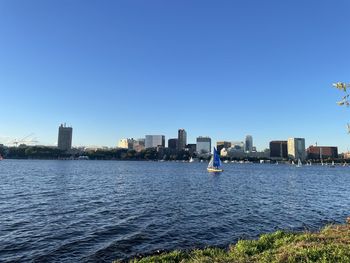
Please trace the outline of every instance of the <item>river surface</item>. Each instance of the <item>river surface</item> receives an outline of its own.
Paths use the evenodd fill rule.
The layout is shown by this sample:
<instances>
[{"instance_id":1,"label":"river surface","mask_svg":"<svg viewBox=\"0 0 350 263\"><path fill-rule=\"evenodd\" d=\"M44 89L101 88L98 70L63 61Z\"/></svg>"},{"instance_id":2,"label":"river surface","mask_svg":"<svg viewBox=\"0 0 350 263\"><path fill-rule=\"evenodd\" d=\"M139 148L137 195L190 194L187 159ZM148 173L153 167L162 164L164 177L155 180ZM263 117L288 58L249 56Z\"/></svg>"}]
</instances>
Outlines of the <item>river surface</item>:
<instances>
[{"instance_id":1,"label":"river surface","mask_svg":"<svg viewBox=\"0 0 350 263\"><path fill-rule=\"evenodd\" d=\"M206 173L206 163L93 161L48 161L26 160L5 160L0 162L0 262L110 262L114 259L125 260L140 254L154 253L159 250L188 249L209 246L218 246L225 247L241 238L256 238L261 234L279 229L294 230L315 230L329 223L343 223L350 214L350 167L305 166L298 168L289 165L251 164L224 164L224 173L217 175Z\"/></svg>"}]
</instances>

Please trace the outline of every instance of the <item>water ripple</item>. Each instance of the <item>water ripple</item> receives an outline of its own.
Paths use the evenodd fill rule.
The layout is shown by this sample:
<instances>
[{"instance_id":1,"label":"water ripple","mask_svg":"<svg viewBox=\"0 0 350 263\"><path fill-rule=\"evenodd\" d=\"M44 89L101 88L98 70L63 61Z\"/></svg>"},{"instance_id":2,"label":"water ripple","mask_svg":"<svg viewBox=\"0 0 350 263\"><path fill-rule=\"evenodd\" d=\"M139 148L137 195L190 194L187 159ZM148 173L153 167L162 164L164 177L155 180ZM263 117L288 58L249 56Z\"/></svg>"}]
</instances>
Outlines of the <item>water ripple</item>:
<instances>
[{"instance_id":1,"label":"water ripple","mask_svg":"<svg viewBox=\"0 0 350 263\"><path fill-rule=\"evenodd\" d=\"M175 163L96 161L33 161L5 160L0 163L0 259L4 262L24 261L43 262L109 262L114 259L124 260L134 256L166 250L211 246L225 247L241 238L256 238L259 234L279 229L300 230L308 229L313 230L332 222L343 222L348 213L350 202L348 189L350 184L349 167L339 167L332 169L319 166L305 167L299 169L286 165L249 165L227 164L224 173L218 176L209 175L206 171L204 163Z\"/></svg>"}]
</instances>

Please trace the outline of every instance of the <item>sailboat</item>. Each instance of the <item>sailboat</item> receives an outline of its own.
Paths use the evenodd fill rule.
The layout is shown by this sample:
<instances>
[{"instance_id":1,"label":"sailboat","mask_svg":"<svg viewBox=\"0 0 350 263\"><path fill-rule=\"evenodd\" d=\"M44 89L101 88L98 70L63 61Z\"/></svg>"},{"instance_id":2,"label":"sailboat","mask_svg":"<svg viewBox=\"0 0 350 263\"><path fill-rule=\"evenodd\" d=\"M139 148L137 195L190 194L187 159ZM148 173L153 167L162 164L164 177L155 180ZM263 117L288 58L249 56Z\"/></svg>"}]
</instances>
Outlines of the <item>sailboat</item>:
<instances>
[{"instance_id":1,"label":"sailboat","mask_svg":"<svg viewBox=\"0 0 350 263\"><path fill-rule=\"evenodd\" d=\"M190 163L194 162L194 160L191 156L189 160Z\"/></svg>"},{"instance_id":2,"label":"sailboat","mask_svg":"<svg viewBox=\"0 0 350 263\"><path fill-rule=\"evenodd\" d=\"M332 160L331 168L334 168L335 166L334 160L333 162Z\"/></svg>"},{"instance_id":3,"label":"sailboat","mask_svg":"<svg viewBox=\"0 0 350 263\"><path fill-rule=\"evenodd\" d=\"M301 167L302 165L300 158L298 160L298 165L297 163L296 167Z\"/></svg>"},{"instance_id":4,"label":"sailboat","mask_svg":"<svg viewBox=\"0 0 350 263\"><path fill-rule=\"evenodd\" d=\"M211 158L207 168L208 172L224 172L222 171L224 170L220 169L221 163L220 157L215 147L213 149L213 154Z\"/></svg>"}]
</instances>

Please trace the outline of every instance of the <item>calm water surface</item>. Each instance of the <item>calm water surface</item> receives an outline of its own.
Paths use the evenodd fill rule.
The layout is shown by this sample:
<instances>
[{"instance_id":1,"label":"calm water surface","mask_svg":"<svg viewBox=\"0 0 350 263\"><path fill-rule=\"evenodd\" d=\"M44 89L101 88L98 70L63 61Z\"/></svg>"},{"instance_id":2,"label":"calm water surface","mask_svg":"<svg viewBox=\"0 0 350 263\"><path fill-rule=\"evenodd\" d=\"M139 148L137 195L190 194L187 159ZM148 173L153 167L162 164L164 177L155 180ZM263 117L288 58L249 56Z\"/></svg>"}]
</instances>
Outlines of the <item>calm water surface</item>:
<instances>
[{"instance_id":1,"label":"calm water surface","mask_svg":"<svg viewBox=\"0 0 350 263\"><path fill-rule=\"evenodd\" d=\"M316 166L297 168L287 165L249 164L224 164L225 172L219 175L208 174L204 163L136 162L100 161L43 161L5 160L0 162L0 261L5 262L19 261L50 262L109 262L114 259L126 259L142 253L150 253L161 250L183 249L208 246L225 246L242 238L256 238L259 234L280 229L303 230L304 228L314 230L330 222L343 222L350 213L350 167L339 167L335 168Z\"/></svg>"}]
</instances>

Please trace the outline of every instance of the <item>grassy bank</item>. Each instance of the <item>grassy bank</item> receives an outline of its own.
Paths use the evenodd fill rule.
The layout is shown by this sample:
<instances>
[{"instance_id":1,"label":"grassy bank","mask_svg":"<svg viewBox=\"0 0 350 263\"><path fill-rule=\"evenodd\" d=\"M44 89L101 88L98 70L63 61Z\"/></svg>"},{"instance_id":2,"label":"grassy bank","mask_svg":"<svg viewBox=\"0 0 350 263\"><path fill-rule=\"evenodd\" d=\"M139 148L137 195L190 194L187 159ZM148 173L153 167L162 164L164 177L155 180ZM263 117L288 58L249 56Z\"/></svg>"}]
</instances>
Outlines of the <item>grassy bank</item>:
<instances>
[{"instance_id":1,"label":"grassy bank","mask_svg":"<svg viewBox=\"0 0 350 263\"><path fill-rule=\"evenodd\" d=\"M167 262L191 262L195 263L204 262L350 262L350 224L344 225L334 225L328 226L317 232L288 233L288 232L279 231L269 234L264 234L257 240L240 240L237 244L230 246L227 250L216 248L210 248L186 252L178 251L131 260L132 263Z\"/></svg>"}]
</instances>

